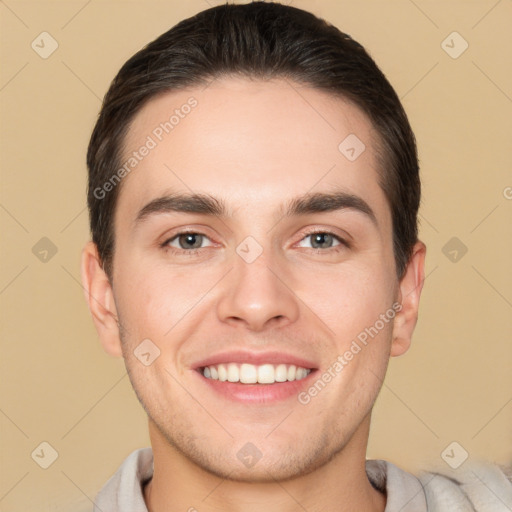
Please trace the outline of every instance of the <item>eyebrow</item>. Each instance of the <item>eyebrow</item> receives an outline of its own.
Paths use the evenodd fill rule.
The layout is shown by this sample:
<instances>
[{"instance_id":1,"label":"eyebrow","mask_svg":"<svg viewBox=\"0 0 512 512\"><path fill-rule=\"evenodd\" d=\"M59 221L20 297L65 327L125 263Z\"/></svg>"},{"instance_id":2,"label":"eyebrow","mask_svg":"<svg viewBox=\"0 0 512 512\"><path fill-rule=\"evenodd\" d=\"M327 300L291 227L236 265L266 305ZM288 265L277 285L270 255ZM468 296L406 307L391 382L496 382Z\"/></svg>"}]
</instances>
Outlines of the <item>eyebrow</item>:
<instances>
[{"instance_id":1,"label":"eyebrow","mask_svg":"<svg viewBox=\"0 0 512 512\"><path fill-rule=\"evenodd\" d=\"M223 200L207 194L187 193L173 193L154 199L141 208L134 221L135 228L152 216L162 214L174 212L196 214L200 214L225 218L229 217L229 210ZM367 202L357 195L341 191L330 193L307 193L292 199L278 210L277 215L281 217L287 217L334 211L346 209L354 210L363 214L378 227L376 216L374 212Z\"/></svg>"}]
</instances>

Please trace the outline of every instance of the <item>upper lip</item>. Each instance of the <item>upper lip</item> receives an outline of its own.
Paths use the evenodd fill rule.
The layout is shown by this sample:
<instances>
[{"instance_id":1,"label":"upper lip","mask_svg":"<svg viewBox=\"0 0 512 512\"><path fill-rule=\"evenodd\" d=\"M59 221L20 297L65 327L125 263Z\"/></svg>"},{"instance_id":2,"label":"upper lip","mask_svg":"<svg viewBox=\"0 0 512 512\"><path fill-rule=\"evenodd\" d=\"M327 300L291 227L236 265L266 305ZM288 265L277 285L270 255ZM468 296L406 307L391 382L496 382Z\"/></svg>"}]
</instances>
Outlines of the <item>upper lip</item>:
<instances>
[{"instance_id":1,"label":"upper lip","mask_svg":"<svg viewBox=\"0 0 512 512\"><path fill-rule=\"evenodd\" d=\"M215 354L195 363L193 366L194 370L223 363L246 363L256 365L261 365L266 363L273 364L282 364L293 365L313 370L317 368L316 364L312 361L289 353L275 351L257 352L253 352L239 350L235 351L228 351Z\"/></svg>"}]
</instances>

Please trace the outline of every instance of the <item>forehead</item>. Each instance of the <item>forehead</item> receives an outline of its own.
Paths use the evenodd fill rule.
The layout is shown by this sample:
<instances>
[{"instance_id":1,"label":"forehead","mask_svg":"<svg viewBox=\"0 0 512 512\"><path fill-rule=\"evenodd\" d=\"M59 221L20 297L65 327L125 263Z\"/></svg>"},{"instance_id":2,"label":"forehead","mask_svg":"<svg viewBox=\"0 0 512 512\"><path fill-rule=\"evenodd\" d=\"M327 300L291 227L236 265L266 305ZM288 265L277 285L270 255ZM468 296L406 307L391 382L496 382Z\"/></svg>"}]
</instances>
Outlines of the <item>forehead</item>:
<instances>
[{"instance_id":1,"label":"forehead","mask_svg":"<svg viewBox=\"0 0 512 512\"><path fill-rule=\"evenodd\" d=\"M117 209L123 216L137 213L144 204L170 190L191 193L204 193L224 199L236 209L252 207L261 214L273 205L278 208L291 197L310 192L322 192L337 188L362 197L386 214L387 207L384 195L378 184L379 178L376 148L378 137L371 123L360 109L347 101L321 91L286 80L261 81L242 78L224 78L215 80L206 87L168 92L149 101L133 120L125 140L123 163L136 159L123 181Z\"/></svg>"}]
</instances>

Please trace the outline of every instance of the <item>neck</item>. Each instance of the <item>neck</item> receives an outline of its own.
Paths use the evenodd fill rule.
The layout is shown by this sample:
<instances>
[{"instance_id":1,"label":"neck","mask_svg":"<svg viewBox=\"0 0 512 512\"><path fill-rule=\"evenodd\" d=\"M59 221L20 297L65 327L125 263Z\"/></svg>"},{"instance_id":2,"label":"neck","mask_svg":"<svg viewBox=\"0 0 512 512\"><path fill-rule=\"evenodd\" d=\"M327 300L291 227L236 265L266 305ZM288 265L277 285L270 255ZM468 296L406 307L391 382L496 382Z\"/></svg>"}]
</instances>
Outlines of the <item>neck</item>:
<instances>
[{"instance_id":1,"label":"neck","mask_svg":"<svg viewBox=\"0 0 512 512\"><path fill-rule=\"evenodd\" d=\"M369 415L344 448L326 464L310 472L285 481L253 482L236 481L211 474L192 462L168 443L150 419L150 434L154 460L154 476L144 489L144 496L149 512L172 512L176 511L201 512L255 512L263 510L267 512L296 512L303 509L312 512L331 510L339 512L347 512L355 510L363 510L367 512L385 512L386 496L374 488L368 479L365 469L365 455L369 429Z\"/></svg>"}]
</instances>

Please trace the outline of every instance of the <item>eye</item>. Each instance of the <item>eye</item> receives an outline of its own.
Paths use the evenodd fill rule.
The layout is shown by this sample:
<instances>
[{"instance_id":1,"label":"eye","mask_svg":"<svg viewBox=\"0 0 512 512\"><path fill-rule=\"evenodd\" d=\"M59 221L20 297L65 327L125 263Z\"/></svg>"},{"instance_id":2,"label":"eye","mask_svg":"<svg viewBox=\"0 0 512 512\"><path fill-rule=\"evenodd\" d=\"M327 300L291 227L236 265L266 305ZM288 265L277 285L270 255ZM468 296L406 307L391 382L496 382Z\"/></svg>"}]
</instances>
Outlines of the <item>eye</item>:
<instances>
[{"instance_id":1,"label":"eye","mask_svg":"<svg viewBox=\"0 0 512 512\"><path fill-rule=\"evenodd\" d=\"M170 247L174 249L179 249L187 251L203 248L203 242L209 240L207 236L203 234L199 233L189 232L178 233L178 234L164 242L163 247Z\"/></svg>"},{"instance_id":2,"label":"eye","mask_svg":"<svg viewBox=\"0 0 512 512\"><path fill-rule=\"evenodd\" d=\"M341 245L348 246L348 243L333 233L328 232L324 231L316 231L306 235L299 243L299 247L307 247L318 250L325 249L331 249L337 247ZM308 239L311 239L310 245L303 245L303 242Z\"/></svg>"}]
</instances>

